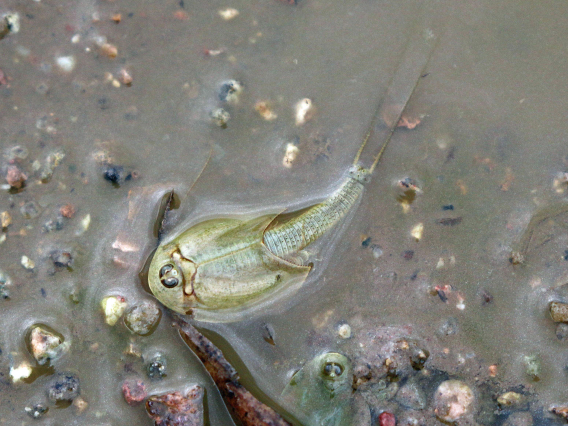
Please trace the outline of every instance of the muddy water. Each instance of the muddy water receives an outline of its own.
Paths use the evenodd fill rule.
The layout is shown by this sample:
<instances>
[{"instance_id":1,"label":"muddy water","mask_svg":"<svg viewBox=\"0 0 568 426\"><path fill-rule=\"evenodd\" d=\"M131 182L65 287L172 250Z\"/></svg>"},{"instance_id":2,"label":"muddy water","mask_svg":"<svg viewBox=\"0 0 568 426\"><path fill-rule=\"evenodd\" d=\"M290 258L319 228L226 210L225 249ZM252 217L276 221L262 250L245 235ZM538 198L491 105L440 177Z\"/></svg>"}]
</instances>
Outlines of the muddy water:
<instances>
[{"instance_id":1,"label":"muddy water","mask_svg":"<svg viewBox=\"0 0 568 426\"><path fill-rule=\"evenodd\" d=\"M401 60L409 35L429 31L440 39L408 110L422 121L416 129L397 131L358 209L337 239L331 239L314 275L297 295L252 319L230 325L202 325L230 355L249 384L276 401L291 371L324 350L349 351L357 335L379 321L383 324L412 324L423 337L434 336L448 317L457 320L457 334L439 338L449 350L448 364L465 356L478 358L486 378L488 365L497 364L500 377L535 389L543 406L565 401L565 344L558 341L546 310L556 287L565 283L563 229L547 248L533 248L525 265L511 266L508 255L539 208L563 202L565 195L554 190L552 179L566 168L565 119L567 104L565 44L568 6L561 2L477 1L467 3L303 0L296 6L277 1L143 2L39 1L26 3L5 0L0 12L18 12L21 30L0 40L0 67L5 77L0 86L0 143L4 156L0 166L5 177L11 148L19 144L29 152L18 164L28 178L22 191L2 189L0 209L13 217L0 248L0 269L10 278L9 299L1 301L0 424L32 424L23 407L40 402L50 406L44 424L151 424L142 407L129 407L122 398L121 385L126 378L141 377L151 394L199 383L206 387L209 423L224 426L231 421L210 379L164 318L156 331L148 337L132 336L120 321L115 327L106 326L99 304L104 295L122 295L131 305L151 298L141 287L137 272L156 243L151 227L161 196L171 187L181 195L182 205L172 216L182 227L214 214L251 212L306 206L330 193L349 165L379 100ZM77 372L87 407L82 413L75 405L61 410L46 401L47 374L27 383L12 383L9 370L31 360L23 338L32 323L46 323L70 341L70 350L52 364L57 371ZM208 114L219 105L218 88L226 79L239 79L246 87L237 105L226 106L232 116L225 130L213 125ZM423 189L405 213L397 198L396 181L410 176ZM167 377L157 382L147 379L143 364L159 351L168 359ZM312 99L318 112L301 128L294 124L293 104L306 96ZM133 177L114 186L103 177L100 153ZM43 164L52 151L66 156L43 184L33 162ZM526 355L541 357L542 371L539 382L526 375L523 360ZM62 221L62 229L45 232L44 225L70 203L76 212ZM278 118L265 122L254 109L256 101L268 101ZM72 253L74 263L68 268L55 266L51 254L58 249ZM290 169L281 165L287 143L297 143L300 150ZM352 324L354 339L341 342L334 327L343 321ZM26 219L20 210L29 201L37 203L37 216ZM231 6L240 14L227 22L217 12ZM76 63L71 70L62 69L56 59L71 56ZM267 322L273 328L275 347L262 339ZM418 222L425 226L420 242L409 234ZM445 304L432 289L451 287ZM35 262L33 270L22 267L22 255ZM211 154L211 159L196 185L187 193ZM113 248L113 242L129 243L129 250Z\"/></svg>"}]
</instances>

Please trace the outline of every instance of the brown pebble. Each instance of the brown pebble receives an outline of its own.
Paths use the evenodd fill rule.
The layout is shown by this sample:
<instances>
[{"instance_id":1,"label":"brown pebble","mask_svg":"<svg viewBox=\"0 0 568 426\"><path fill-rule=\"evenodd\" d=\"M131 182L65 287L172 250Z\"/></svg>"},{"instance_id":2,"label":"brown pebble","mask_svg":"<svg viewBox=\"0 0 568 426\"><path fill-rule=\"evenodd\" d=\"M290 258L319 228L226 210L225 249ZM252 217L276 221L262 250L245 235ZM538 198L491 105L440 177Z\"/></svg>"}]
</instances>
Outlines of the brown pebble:
<instances>
[{"instance_id":1,"label":"brown pebble","mask_svg":"<svg viewBox=\"0 0 568 426\"><path fill-rule=\"evenodd\" d=\"M101 53L110 58L116 58L118 53L118 49L115 45L108 43L106 43L101 46Z\"/></svg>"},{"instance_id":2,"label":"brown pebble","mask_svg":"<svg viewBox=\"0 0 568 426\"><path fill-rule=\"evenodd\" d=\"M66 218L70 218L74 217L76 210L75 212L75 207L71 204L66 204L60 208L60 215Z\"/></svg>"},{"instance_id":3,"label":"brown pebble","mask_svg":"<svg viewBox=\"0 0 568 426\"><path fill-rule=\"evenodd\" d=\"M549 306L550 314L554 322L568 322L568 304L563 303L559 302L551 302Z\"/></svg>"},{"instance_id":4,"label":"brown pebble","mask_svg":"<svg viewBox=\"0 0 568 426\"><path fill-rule=\"evenodd\" d=\"M111 20L115 22L117 24L121 22L122 16L120 13L116 13L112 15Z\"/></svg>"},{"instance_id":5,"label":"brown pebble","mask_svg":"<svg viewBox=\"0 0 568 426\"><path fill-rule=\"evenodd\" d=\"M19 189L23 186L27 178L27 176L18 166L14 165L9 165L7 169L6 180L9 185L14 188Z\"/></svg>"},{"instance_id":6,"label":"brown pebble","mask_svg":"<svg viewBox=\"0 0 568 426\"><path fill-rule=\"evenodd\" d=\"M139 404L146 398L147 394L146 387L141 380L126 380L122 386L123 395L125 400L129 405L134 406Z\"/></svg>"}]
</instances>

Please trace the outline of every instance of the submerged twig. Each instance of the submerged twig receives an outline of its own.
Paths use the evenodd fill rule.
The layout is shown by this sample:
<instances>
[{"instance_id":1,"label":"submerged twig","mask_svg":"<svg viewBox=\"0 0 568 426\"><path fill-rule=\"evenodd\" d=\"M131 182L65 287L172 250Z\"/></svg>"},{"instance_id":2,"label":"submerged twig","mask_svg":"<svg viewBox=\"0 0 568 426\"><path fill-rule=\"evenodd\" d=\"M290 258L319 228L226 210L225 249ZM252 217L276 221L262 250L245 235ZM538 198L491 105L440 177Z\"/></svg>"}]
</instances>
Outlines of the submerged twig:
<instances>
[{"instance_id":1,"label":"submerged twig","mask_svg":"<svg viewBox=\"0 0 568 426\"><path fill-rule=\"evenodd\" d=\"M225 358L219 349L191 325L178 315L174 315L173 326L178 329L182 338L203 363L216 384L227 406L234 416L245 426L293 426L271 408L267 406L254 397L239 381L239 377L236 371Z\"/></svg>"}]
</instances>

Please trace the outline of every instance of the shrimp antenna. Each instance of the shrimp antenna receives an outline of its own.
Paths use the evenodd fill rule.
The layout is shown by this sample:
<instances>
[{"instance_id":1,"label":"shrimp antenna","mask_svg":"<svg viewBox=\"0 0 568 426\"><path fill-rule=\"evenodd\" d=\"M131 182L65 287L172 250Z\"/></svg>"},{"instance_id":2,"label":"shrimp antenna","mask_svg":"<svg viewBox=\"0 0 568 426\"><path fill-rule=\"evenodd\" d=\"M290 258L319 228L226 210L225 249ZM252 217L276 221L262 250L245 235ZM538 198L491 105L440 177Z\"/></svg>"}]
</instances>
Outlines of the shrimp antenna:
<instances>
[{"instance_id":1,"label":"shrimp antenna","mask_svg":"<svg viewBox=\"0 0 568 426\"><path fill-rule=\"evenodd\" d=\"M374 170L391 139L397 127L401 117L417 87L431 58L438 40L438 36L432 36L427 40L421 31L418 39L410 40L395 73L390 82L386 95L376 109L369 128L355 157L353 165L357 165L361 155L368 141L374 134L380 116L388 126L385 132L385 140L368 171L370 175Z\"/></svg>"}]
</instances>

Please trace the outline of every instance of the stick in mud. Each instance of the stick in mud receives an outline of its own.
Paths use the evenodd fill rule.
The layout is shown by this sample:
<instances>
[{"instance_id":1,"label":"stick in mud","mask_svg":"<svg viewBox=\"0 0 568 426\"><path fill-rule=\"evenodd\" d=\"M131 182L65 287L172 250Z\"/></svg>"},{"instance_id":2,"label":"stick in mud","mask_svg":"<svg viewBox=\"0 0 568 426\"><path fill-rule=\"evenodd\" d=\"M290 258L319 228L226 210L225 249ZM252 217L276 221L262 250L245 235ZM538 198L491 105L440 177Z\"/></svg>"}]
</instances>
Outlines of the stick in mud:
<instances>
[{"instance_id":1,"label":"stick in mud","mask_svg":"<svg viewBox=\"0 0 568 426\"><path fill-rule=\"evenodd\" d=\"M271 408L267 406L254 397L239 381L238 373L225 358L220 350L190 324L181 317L174 314L173 326L177 328L182 338L202 362L216 384L230 412L245 426L293 426Z\"/></svg>"}]
</instances>

